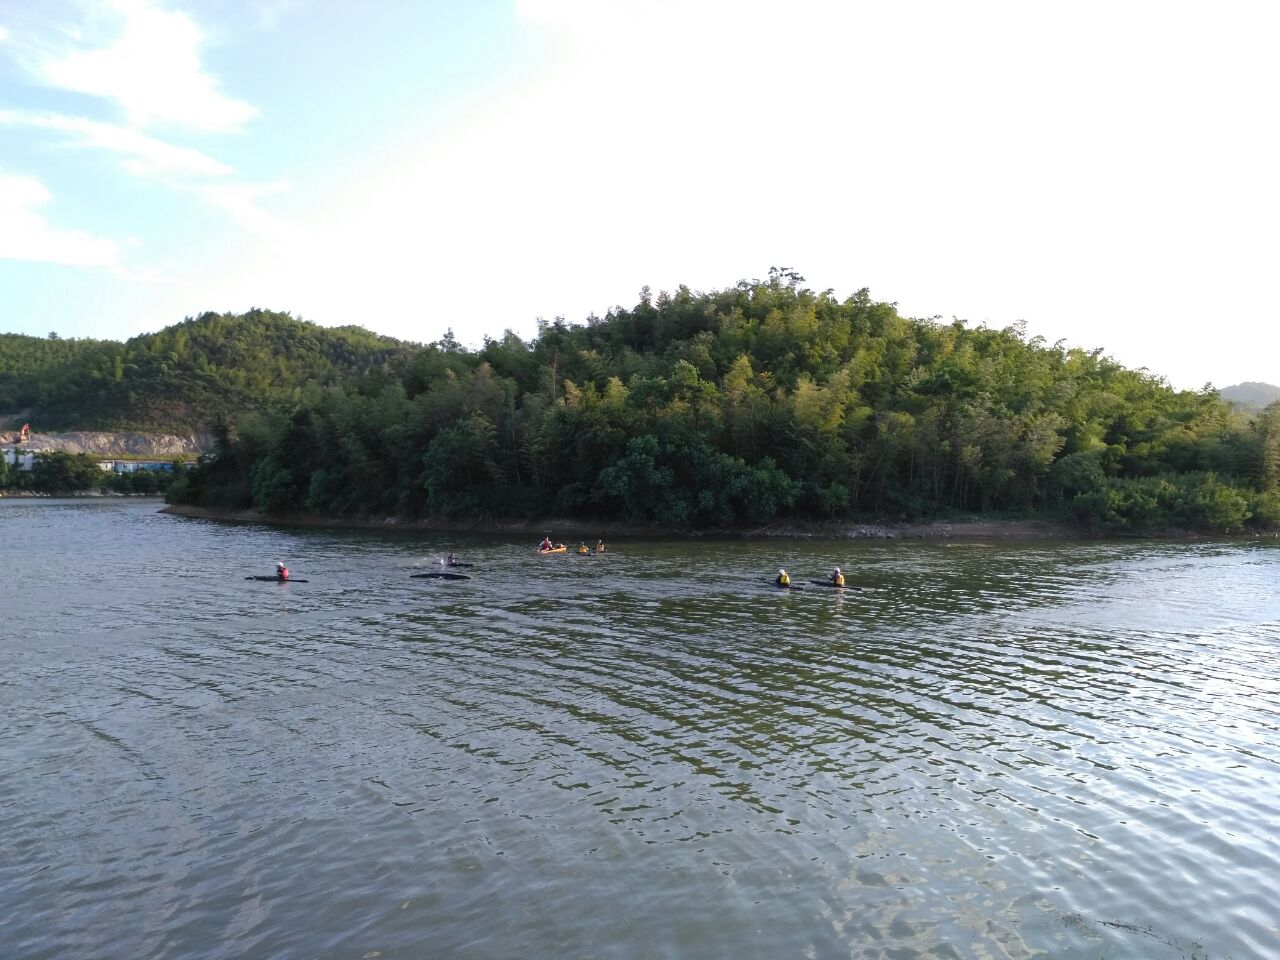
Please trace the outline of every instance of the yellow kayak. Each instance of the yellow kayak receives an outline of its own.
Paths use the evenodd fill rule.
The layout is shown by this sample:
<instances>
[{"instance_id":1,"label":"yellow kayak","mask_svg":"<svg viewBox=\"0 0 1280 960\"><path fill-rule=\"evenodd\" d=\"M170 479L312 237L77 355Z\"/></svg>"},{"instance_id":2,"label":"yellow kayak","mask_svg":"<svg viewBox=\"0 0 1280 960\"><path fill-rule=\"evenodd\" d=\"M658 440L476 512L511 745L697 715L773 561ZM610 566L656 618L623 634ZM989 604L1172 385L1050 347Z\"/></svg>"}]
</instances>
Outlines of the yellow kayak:
<instances>
[{"instance_id":1,"label":"yellow kayak","mask_svg":"<svg viewBox=\"0 0 1280 960\"><path fill-rule=\"evenodd\" d=\"M540 549L536 551L540 554L548 554L563 553L567 552L567 547L563 545L559 545L550 549Z\"/></svg>"}]
</instances>

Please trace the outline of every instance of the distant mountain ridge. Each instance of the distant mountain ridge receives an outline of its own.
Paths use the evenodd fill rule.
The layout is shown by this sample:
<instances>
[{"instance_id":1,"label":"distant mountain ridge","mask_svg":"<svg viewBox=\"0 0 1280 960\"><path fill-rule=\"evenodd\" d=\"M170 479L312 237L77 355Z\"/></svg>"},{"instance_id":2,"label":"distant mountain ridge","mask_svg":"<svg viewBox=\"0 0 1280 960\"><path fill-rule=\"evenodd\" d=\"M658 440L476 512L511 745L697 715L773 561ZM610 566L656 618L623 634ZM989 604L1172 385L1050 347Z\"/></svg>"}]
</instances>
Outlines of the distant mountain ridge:
<instances>
[{"instance_id":1,"label":"distant mountain ridge","mask_svg":"<svg viewBox=\"0 0 1280 960\"><path fill-rule=\"evenodd\" d=\"M1250 411L1261 411L1271 404L1280 400L1280 386L1259 382L1243 382L1219 390L1219 396L1232 403L1238 408Z\"/></svg>"},{"instance_id":2,"label":"distant mountain ridge","mask_svg":"<svg viewBox=\"0 0 1280 960\"><path fill-rule=\"evenodd\" d=\"M356 378L407 356L416 346L353 326L326 328L273 311L253 310L241 315L209 313L127 341L65 340L0 333L0 422L20 416L36 429L131 429L183 433L204 430L220 418L234 419L251 411L290 410L351 378Z\"/></svg>"}]
</instances>

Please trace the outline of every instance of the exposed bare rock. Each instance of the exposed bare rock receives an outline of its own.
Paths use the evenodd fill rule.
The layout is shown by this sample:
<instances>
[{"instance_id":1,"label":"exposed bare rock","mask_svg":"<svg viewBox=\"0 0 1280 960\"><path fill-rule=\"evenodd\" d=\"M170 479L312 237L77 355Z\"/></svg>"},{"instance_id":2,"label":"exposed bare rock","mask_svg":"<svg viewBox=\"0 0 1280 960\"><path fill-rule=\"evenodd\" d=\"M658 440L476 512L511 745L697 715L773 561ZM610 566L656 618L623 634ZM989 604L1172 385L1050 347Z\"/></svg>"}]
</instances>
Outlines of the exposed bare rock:
<instances>
[{"instance_id":1,"label":"exposed bare rock","mask_svg":"<svg viewBox=\"0 0 1280 960\"><path fill-rule=\"evenodd\" d=\"M31 432L29 441L22 448L34 451L54 451L109 456L137 456L170 457L198 455L211 447L212 437L206 433L190 435L152 434L136 432L93 432L39 433Z\"/></svg>"}]
</instances>

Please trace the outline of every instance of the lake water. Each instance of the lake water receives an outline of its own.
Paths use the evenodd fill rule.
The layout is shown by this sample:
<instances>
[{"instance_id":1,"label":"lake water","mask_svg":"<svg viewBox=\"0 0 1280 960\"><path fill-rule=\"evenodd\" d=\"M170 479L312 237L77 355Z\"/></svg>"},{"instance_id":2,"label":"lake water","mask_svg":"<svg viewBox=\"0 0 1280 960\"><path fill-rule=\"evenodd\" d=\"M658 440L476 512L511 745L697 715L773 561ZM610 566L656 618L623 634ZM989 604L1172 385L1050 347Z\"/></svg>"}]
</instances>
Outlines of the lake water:
<instances>
[{"instance_id":1,"label":"lake water","mask_svg":"<svg viewBox=\"0 0 1280 960\"><path fill-rule=\"evenodd\" d=\"M0 626L0 927L4 957L589 958L1247 958L1280 956L1280 548L1273 541L984 543L616 541L604 557L538 556L514 539L287 530L168 518L156 502L0 500L4 603ZM838 563L853 589L786 593L765 586L779 564L803 581ZM409 579L450 548L477 565L465 583ZM309 584L249 583L243 575L269 573L278 558Z\"/></svg>"}]
</instances>

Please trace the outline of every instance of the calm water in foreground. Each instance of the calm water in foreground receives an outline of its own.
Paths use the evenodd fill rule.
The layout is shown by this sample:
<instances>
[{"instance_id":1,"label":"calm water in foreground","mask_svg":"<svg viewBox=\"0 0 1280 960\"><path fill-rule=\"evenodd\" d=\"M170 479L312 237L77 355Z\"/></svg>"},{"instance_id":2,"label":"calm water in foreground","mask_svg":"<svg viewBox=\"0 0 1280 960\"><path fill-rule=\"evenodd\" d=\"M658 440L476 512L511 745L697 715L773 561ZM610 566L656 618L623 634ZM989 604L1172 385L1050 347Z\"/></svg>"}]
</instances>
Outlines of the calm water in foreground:
<instances>
[{"instance_id":1,"label":"calm water in foreground","mask_svg":"<svg viewBox=\"0 0 1280 960\"><path fill-rule=\"evenodd\" d=\"M603 558L537 557L523 541L239 527L159 516L157 502L0 500L4 601L0 622L0 953L15 958L355 957L678 957L1247 958L1280 956L1280 546L1274 542L1180 543L617 542ZM841 563L855 590L785 594L762 585L781 562L800 581ZM449 548L478 565L466 583L409 579ZM282 558L309 584L246 583Z\"/></svg>"}]
</instances>

